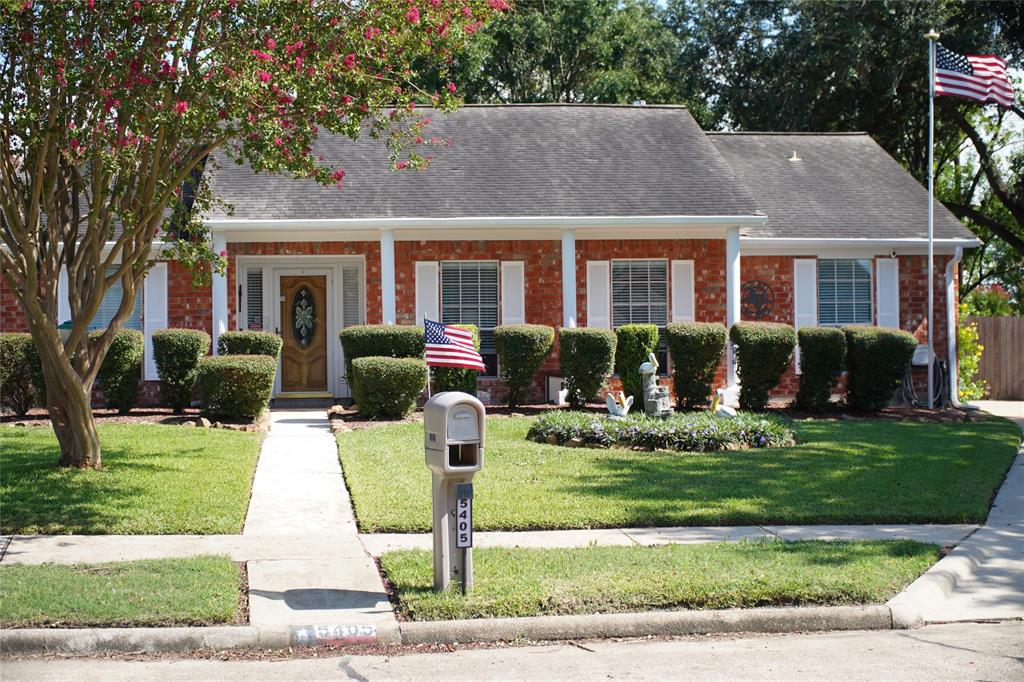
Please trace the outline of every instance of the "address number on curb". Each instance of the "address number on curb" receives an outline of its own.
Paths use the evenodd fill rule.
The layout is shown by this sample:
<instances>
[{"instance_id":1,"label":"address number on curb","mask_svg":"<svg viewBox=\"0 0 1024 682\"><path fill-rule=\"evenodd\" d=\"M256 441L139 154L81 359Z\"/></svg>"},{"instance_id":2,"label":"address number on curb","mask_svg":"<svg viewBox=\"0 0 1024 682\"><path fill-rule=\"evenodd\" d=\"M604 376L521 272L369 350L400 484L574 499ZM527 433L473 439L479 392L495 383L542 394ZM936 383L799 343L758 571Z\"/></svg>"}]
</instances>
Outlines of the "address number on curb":
<instances>
[{"instance_id":1,"label":"address number on curb","mask_svg":"<svg viewBox=\"0 0 1024 682\"><path fill-rule=\"evenodd\" d=\"M455 512L456 548L471 548L473 543L472 503L473 494L472 483L468 484L456 484L456 508Z\"/></svg>"}]
</instances>

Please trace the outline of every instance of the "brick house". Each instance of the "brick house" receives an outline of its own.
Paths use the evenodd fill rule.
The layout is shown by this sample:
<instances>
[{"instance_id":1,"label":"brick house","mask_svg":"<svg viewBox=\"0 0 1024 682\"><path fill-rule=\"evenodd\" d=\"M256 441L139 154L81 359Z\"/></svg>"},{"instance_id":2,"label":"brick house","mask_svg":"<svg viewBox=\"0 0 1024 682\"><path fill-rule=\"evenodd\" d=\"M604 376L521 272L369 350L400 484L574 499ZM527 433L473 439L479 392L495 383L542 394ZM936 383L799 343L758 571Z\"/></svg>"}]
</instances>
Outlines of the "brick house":
<instances>
[{"instance_id":1,"label":"brick house","mask_svg":"<svg viewBox=\"0 0 1024 682\"><path fill-rule=\"evenodd\" d=\"M613 327L630 322L767 320L802 325L868 324L903 328L925 338L927 192L866 134L705 133L683 106L504 105L466 107L430 123L429 134L451 139L425 171L391 173L382 143L325 136L317 150L346 170L344 190L253 171L223 160L207 168L213 188L234 210L207 215L216 250L226 249L229 269L208 288L194 288L185 269L176 262L159 262L150 273L129 325L147 333L169 326L205 329L215 336L228 329L277 330L286 340L276 395L349 397L338 329L360 323L418 324L423 318L478 324L489 370L479 387L493 399L501 398L491 331L498 324ZM939 203L935 215L935 348L940 359L954 350L946 335L955 316L957 265L963 249L979 242ZM26 328L13 293L0 290L0 323L5 332ZM290 313L298 303L312 309L313 337L299 342ZM777 392L795 393L798 367L792 367ZM155 364L147 351L144 379L156 381ZM557 374L557 356L551 355L541 372ZM718 383L729 382L734 369L724 362ZM544 382L538 376L536 397L542 397Z\"/></svg>"}]
</instances>

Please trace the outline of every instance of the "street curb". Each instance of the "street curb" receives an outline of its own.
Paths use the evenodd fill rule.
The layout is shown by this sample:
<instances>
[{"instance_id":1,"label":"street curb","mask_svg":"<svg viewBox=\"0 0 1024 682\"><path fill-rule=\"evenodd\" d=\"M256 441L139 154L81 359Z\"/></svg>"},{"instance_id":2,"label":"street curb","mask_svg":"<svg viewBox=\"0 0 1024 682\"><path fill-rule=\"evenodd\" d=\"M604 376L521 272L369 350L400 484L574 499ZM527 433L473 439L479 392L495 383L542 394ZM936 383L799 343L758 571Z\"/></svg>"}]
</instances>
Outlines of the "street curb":
<instances>
[{"instance_id":1,"label":"street curb","mask_svg":"<svg viewBox=\"0 0 1024 682\"><path fill-rule=\"evenodd\" d=\"M618 637L670 636L748 632L779 633L842 630L882 630L894 628L890 609L883 605L869 606L801 607L654 612L505 618L399 623L403 644L444 644L525 640L558 640Z\"/></svg>"},{"instance_id":2,"label":"street curb","mask_svg":"<svg viewBox=\"0 0 1024 682\"><path fill-rule=\"evenodd\" d=\"M51 653L88 654L107 652L148 652L159 653L191 651L201 649L219 650L253 648L283 648L288 646L290 634L287 629L265 629L252 626L217 626L209 627L84 628L76 629L9 629L0 631L0 654L28 654Z\"/></svg>"},{"instance_id":3,"label":"street curb","mask_svg":"<svg viewBox=\"0 0 1024 682\"><path fill-rule=\"evenodd\" d=\"M893 623L896 628L911 629L923 626L925 622L925 611L927 606L947 598L959 584L972 578L978 565L977 559L959 547L950 554L944 557L916 580L886 604L892 611Z\"/></svg>"}]
</instances>

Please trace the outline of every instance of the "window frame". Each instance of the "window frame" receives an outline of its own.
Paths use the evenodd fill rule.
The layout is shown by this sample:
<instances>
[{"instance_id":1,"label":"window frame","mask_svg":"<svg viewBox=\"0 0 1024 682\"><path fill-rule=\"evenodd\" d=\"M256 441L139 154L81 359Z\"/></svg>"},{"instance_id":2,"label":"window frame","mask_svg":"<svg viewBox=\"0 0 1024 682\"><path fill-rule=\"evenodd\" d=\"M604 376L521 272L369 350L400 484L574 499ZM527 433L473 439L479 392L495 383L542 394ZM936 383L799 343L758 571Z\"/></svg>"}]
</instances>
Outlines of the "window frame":
<instances>
[{"instance_id":1,"label":"window frame","mask_svg":"<svg viewBox=\"0 0 1024 682\"><path fill-rule=\"evenodd\" d=\"M637 323L640 324L655 324L659 330L659 337L658 346L655 353L659 363L658 376L662 378L669 376L669 366L671 359L668 351L666 327L672 322L671 313L672 274L671 269L672 260L668 258L658 257L653 258L638 257L634 258L612 258L608 259L609 267L609 317L610 329L614 332L621 324L617 325L615 319L615 288L614 283L615 263L630 262L652 262L656 261L664 263L665 267L665 325L659 325L651 322ZM616 365L614 376L620 376L619 369ZM631 321L623 324L629 324L634 323Z\"/></svg>"},{"instance_id":2,"label":"window frame","mask_svg":"<svg viewBox=\"0 0 1024 682\"><path fill-rule=\"evenodd\" d=\"M816 317L818 326L828 327L861 326L872 326L876 325L875 292L876 282L875 261L874 257L841 257L823 258L819 257L816 261L815 281L817 301ZM859 301L856 296L856 285L859 281L856 276L856 264L853 269L854 275L851 279L832 277L832 283L836 285L840 282L849 282L853 288L854 296L853 300L854 312L854 320L848 321L822 322L822 265L824 261L833 262L840 262L847 261L855 264L859 261L866 263L868 276L867 281L868 285L867 298L869 313L866 321L860 321L856 319L857 312L856 308ZM838 286L830 302L834 306L838 305ZM834 316L838 318L838 313Z\"/></svg>"},{"instance_id":3,"label":"window frame","mask_svg":"<svg viewBox=\"0 0 1024 682\"><path fill-rule=\"evenodd\" d=\"M136 326L131 326L131 316L121 325L121 329L132 329L145 333L145 299L145 285L141 284L137 289L133 309L133 315L136 315ZM100 325L95 321L105 308L105 303L108 297L116 290L119 296L118 303L113 310L115 315L123 295L123 289L120 279L108 287L101 301L100 308L86 326L89 331L102 331L109 327L110 319ZM111 265L106 272L108 277L118 269L119 265Z\"/></svg>"},{"instance_id":4,"label":"window frame","mask_svg":"<svg viewBox=\"0 0 1024 682\"><path fill-rule=\"evenodd\" d=\"M502 325L502 283L501 260L497 259L449 259L438 261L438 287L437 291L438 301L438 309L440 321L445 324L475 324L480 335L481 345L480 353L489 371L478 375L482 378L497 378L500 373L499 363L496 349L492 351L483 348L483 328L476 322L463 322L460 314L460 322L445 322L444 279L444 270L446 265L457 264L460 268L467 264L480 266L486 264L495 266L495 313L496 327ZM460 313L463 307L460 299L458 306ZM484 307L478 304L478 310ZM459 287L461 295L461 281Z\"/></svg>"}]
</instances>

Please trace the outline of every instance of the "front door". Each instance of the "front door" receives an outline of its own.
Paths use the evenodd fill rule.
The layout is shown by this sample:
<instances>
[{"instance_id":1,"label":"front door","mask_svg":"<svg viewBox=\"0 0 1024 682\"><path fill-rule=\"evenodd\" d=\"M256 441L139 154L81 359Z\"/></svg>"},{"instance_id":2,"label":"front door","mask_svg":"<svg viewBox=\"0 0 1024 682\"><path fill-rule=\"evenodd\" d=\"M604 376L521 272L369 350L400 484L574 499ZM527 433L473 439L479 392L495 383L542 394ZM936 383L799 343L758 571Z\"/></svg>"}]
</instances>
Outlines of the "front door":
<instances>
[{"instance_id":1,"label":"front door","mask_svg":"<svg viewBox=\"0 0 1024 682\"><path fill-rule=\"evenodd\" d=\"M328 390L327 373L327 310L326 303L327 275L281 275L280 280L280 319L283 342L281 365L281 389L282 393L297 392L324 392Z\"/></svg>"}]
</instances>

